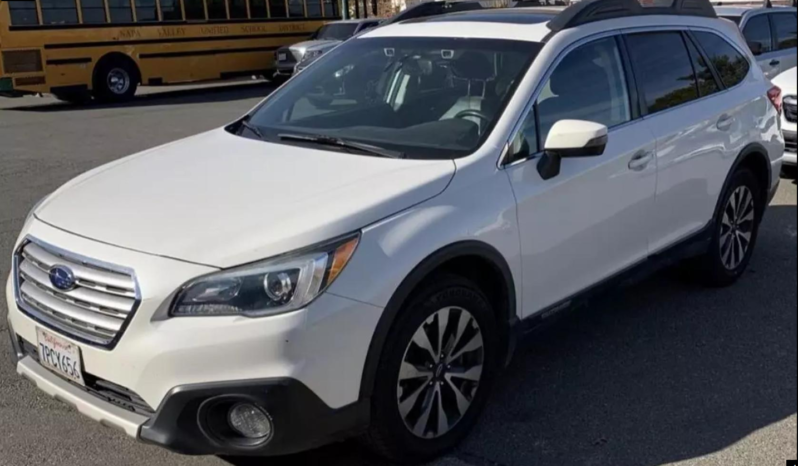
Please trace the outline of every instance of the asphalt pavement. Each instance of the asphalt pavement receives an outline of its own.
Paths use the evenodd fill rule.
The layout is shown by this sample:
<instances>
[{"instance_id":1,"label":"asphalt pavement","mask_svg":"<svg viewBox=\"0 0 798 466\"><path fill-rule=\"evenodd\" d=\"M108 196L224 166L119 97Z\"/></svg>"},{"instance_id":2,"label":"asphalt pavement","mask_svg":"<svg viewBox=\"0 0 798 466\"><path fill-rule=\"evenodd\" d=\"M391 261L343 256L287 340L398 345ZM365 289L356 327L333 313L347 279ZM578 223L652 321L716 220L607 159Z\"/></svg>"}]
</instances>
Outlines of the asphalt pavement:
<instances>
[{"instance_id":1,"label":"asphalt pavement","mask_svg":"<svg viewBox=\"0 0 798 466\"><path fill-rule=\"evenodd\" d=\"M433 463L437 466L655 466L676 464L694 466L781 466L798 455L798 337L798 240L795 174L786 177L764 223L758 247L749 272L737 286L723 290L707 290L690 283L675 272L665 272L632 288L618 290L525 343L502 378L481 423L464 445L449 457ZM208 89L170 89L165 93L148 93L129 105L74 107L46 98L0 99L0 281L8 277L12 245L32 204L77 174L118 158L225 124L244 113L272 90L267 83L244 83ZM0 465L119 466L234 466L265 465L384 466L353 440L294 457L269 459L207 458L182 457L136 442L84 418L66 406L42 394L16 375L4 335L0 342ZM0 290L0 331L6 331L4 286Z\"/></svg>"}]
</instances>

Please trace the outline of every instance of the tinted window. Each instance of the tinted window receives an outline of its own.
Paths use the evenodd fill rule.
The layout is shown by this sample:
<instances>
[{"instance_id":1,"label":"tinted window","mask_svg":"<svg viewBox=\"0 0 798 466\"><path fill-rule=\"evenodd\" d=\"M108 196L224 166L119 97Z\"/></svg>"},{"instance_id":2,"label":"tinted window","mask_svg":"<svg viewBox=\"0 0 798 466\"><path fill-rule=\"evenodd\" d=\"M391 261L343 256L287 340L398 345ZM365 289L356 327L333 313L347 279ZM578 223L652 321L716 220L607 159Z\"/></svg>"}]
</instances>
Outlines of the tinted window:
<instances>
[{"instance_id":1,"label":"tinted window","mask_svg":"<svg viewBox=\"0 0 798 466\"><path fill-rule=\"evenodd\" d=\"M12 1L8 2L10 11L11 20L11 24L16 26L29 25L38 25L38 15L35 1L31 0L32 1Z\"/></svg>"},{"instance_id":2,"label":"tinted window","mask_svg":"<svg viewBox=\"0 0 798 466\"><path fill-rule=\"evenodd\" d=\"M77 7L76 6L75 0L41 0L41 6L43 18L43 23L46 25L73 24L78 23Z\"/></svg>"},{"instance_id":3,"label":"tinted window","mask_svg":"<svg viewBox=\"0 0 798 466\"><path fill-rule=\"evenodd\" d=\"M772 16L778 44L778 49L781 50L790 49L798 47L798 21L795 14L776 14Z\"/></svg>"},{"instance_id":4,"label":"tinted window","mask_svg":"<svg viewBox=\"0 0 798 466\"><path fill-rule=\"evenodd\" d=\"M748 74L750 67L748 60L723 38L711 33L697 32L696 37L707 54L718 72L725 86L732 87L743 81Z\"/></svg>"},{"instance_id":5,"label":"tinted window","mask_svg":"<svg viewBox=\"0 0 798 466\"><path fill-rule=\"evenodd\" d=\"M322 0L307 0L306 4L307 6L307 17L322 17Z\"/></svg>"},{"instance_id":6,"label":"tinted window","mask_svg":"<svg viewBox=\"0 0 798 466\"><path fill-rule=\"evenodd\" d=\"M267 18L268 16L267 8L266 3L267 0L250 0L250 10L251 18Z\"/></svg>"},{"instance_id":7,"label":"tinted window","mask_svg":"<svg viewBox=\"0 0 798 466\"><path fill-rule=\"evenodd\" d=\"M83 24L101 24L106 23L106 17L104 4L103 0L82 0L81 5L83 20Z\"/></svg>"},{"instance_id":8,"label":"tinted window","mask_svg":"<svg viewBox=\"0 0 798 466\"><path fill-rule=\"evenodd\" d=\"M133 19L130 0L108 0L109 10L112 23L131 23Z\"/></svg>"},{"instance_id":9,"label":"tinted window","mask_svg":"<svg viewBox=\"0 0 798 466\"><path fill-rule=\"evenodd\" d=\"M541 49L543 44L504 40L392 37L349 41L333 49L311 67L294 77L290 84L277 91L254 113L251 120L270 141L288 143L280 138L280 134L331 136L378 146L403 153L410 159L450 159L465 156L475 151L488 136L532 61Z\"/></svg>"},{"instance_id":10,"label":"tinted window","mask_svg":"<svg viewBox=\"0 0 798 466\"><path fill-rule=\"evenodd\" d=\"M231 19L247 19L248 17L246 0L229 0L230 16Z\"/></svg>"},{"instance_id":11,"label":"tinted window","mask_svg":"<svg viewBox=\"0 0 798 466\"><path fill-rule=\"evenodd\" d=\"M749 47L755 55L759 55L771 52L773 48L772 33L769 19L765 14L752 18L745 27L744 34Z\"/></svg>"},{"instance_id":12,"label":"tinted window","mask_svg":"<svg viewBox=\"0 0 798 466\"><path fill-rule=\"evenodd\" d=\"M184 0L184 4L186 16L186 20L203 21L206 19L205 6L203 0Z\"/></svg>"},{"instance_id":13,"label":"tinted window","mask_svg":"<svg viewBox=\"0 0 798 466\"><path fill-rule=\"evenodd\" d=\"M182 10L180 5L179 0L160 0L161 6L161 10L164 21L180 21L183 19L182 14Z\"/></svg>"},{"instance_id":14,"label":"tinted window","mask_svg":"<svg viewBox=\"0 0 798 466\"><path fill-rule=\"evenodd\" d=\"M208 16L208 20L222 20L227 19L227 11L226 7L225 0L207 0Z\"/></svg>"},{"instance_id":15,"label":"tinted window","mask_svg":"<svg viewBox=\"0 0 798 466\"><path fill-rule=\"evenodd\" d=\"M643 99L650 113L662 111L698 99L697 83L690 58L681 33L662 33L638 34L628 36L627 40L632 61L635 67L637 76L643 88Z\"/></svg>"},{"instance_id":16,"label":"tinted window","mask_svg":"<svg viewBox=\"0 0 798 466\"><path fill-rule=\"evenodd\" d=\"M158 21L157 6L155 0L135 0L137 22L153 22Z\"/></svg>"},{"instance_id":17,"label":"tinted window","mask_svg":"<svg viewBox=\"0 0 798 466\"><path fill-rule=\"evenodd\" d=\"M720 87L717 82L711 69L704 58L700 53L691 40L687 41L687 42L697 79L700 96L707 96L720 91Z\"/></svg>"},{"instance_id":18,"label":"tinted window","mask_svg":"<svg viewBox=\"0 0 798 466\"><path fill-rule=\"evenodd\" d=\"M537 103L540 126L540 142L545 144L549 132L556 122L566 119L585 120L603 124L610 128L630 121L631 117L628 89L620 54L614 37L586 45L568 54L553 72Z\"/></svg>"},{"instance_id":19,"label":"tinted window","mask_svg":"<svg viewBox=\"0 0 798 466\"><path fill-rule=\"evenodd\" d=\"M269 0L270 10L271 18L287 17L286 2L283 0Z\"/></svg>"}]
</instances>

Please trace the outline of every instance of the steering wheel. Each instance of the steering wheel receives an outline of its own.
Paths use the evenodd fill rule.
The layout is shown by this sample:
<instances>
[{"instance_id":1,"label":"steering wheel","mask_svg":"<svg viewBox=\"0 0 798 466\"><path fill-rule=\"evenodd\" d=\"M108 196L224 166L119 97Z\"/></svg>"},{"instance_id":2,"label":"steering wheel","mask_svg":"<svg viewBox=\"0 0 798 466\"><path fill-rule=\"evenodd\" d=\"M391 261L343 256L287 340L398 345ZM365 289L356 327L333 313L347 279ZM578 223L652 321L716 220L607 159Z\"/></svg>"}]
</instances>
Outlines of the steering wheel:
<instances>
[{"instance_id":1,"label":"steering wheel","mask_svg":"<svg viewBox=\"0 0 798 466\"><path fill-rule=\"evenodd\" d=\"M461 119L469 117L474 117L479 119L488 124L492 120L489 116L479 110L473 109L466 109L456 114L455 118Z\"/></svg>"}]
</instances>

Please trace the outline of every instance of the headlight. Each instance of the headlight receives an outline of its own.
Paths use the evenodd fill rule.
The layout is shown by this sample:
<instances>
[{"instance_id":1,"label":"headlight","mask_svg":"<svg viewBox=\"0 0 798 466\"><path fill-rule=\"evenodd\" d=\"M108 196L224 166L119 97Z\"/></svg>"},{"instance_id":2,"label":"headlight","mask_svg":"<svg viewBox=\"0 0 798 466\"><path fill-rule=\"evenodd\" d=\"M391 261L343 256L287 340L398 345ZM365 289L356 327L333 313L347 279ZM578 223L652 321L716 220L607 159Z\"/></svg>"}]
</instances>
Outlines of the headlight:
<instances>
[{"instance_id":1,"label":"headlight","mask_svg":"<svg viewBox=\"0 0 798 466\"><path fill-rule=\"evenodd\" d=\"M324 51L325 50L311 50L306 52L306 54L303 61L307 60L307 61L315 59L323 55Z\"/></svg>"},{"instance_id":2,"label":"headlight","mask_svg":"<svg viewBox=\"0 0 798 466\"><path fill-rule=\"evenodd\" d=\"M253 264L202 277L186 284L177 296L170 311L172 316L207 316L240 315L251 317L258 317L291 312L306 306L327 289L341 273L353 255L359 242L359 234L339 240Z\"/></svg>"}]
</instances>

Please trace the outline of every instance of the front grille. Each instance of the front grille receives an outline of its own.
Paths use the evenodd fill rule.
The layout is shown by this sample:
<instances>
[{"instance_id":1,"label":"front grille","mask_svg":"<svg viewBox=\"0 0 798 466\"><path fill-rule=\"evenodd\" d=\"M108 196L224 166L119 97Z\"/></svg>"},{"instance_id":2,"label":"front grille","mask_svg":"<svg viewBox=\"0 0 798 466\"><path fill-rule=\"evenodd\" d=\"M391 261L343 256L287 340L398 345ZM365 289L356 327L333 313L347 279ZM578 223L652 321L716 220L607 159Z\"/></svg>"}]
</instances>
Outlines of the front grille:
<instances>
[{"instance_id":1,"label":"front grille","mask_svg":"<svg viewBox=\"0 0 798 466\"><path fill-rule=\"evenodd\" d=\"M94 376L85 372L83 375L86 386L81 386L69 380L64 379L72 385L102 400L124 409L144 416L151 417L155 412L139 395L132 391L118 385ZM22 350L23 356L29 356L37 362L39 362L38 351L35 346L20 338L19 343Z\"/></svg>"},{"instance_id":2,"label":"front grille","mask_svg":"<svg viewBox=\"0 0 798 466\"><path fill-rule=\"evenodd\" d=\"M785 99L784 106L785 116L788 121L794 123L798 123L798 103L795 97L789 97Z\"/></svg>"},{"instance_id":3,"label":"front grille","mask_svg":"<svg viewBox=\"0 0 798 466\"><path fill-rule=\"evenodd\" d=\"M798 153L798 133L789 132L785 131L784 133L786 146L786 150L792 153Z\"/></svg>"},{"instance_id":4,"label":"front grille","mask_svg":"<svg viewBox=\"0 0 798 466\"><path fill-rule=\"evenodd\" d=\"M43 71L41 52L40 50L25 50L21 51L8 51L2 52L3 69L6 74L23 73L34 73Z\"/></svg>"},{"instance_id":5,"label":"front grille","mask_svg":"<svg viewBox=\"0 0 798 466\"><path fill-rule=\"evenodd\" d=\"M15 256L16 289L21 310L52 329L85 343L111 348L120 336L139 303L136 282L132 274L114 266L102 265L90 259L82 258L37 241L32 241L25 244ZM74 274L75 286L66 291L55 287L50 278L50 271L57 266L69 268Z\"/></svg>"}]
</instances>

